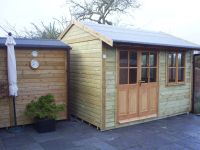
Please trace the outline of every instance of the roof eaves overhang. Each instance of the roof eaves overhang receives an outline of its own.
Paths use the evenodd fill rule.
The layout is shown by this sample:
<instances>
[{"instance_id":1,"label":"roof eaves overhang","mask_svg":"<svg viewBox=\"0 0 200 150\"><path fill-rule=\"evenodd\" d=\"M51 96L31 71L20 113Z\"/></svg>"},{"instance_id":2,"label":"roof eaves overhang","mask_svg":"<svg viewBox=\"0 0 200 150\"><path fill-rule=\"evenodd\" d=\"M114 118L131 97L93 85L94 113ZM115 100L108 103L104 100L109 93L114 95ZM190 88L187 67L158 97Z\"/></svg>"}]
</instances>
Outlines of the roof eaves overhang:
<instances>
[{"instance_id":1,"label":"roof eaves overhang","mask_svg":"<svg viewBox=\"0 0 200 150\"><path fill-rule=\"evenodd\" d=\"M138 42L130 42L124 41L114 40L114 44L112 45L121 45L123 44L124 46L127 45L147 47L156 48L165 49L169 48L170 49L180 49L191 50L200 51L200 47L186 46L175 45L165 44L152 43Z\"/></svg>"},{"instance_id":2,"label":"roof eaves overhang","mask_svg":"<svg viewBox=\"0 0 200 150\"><path fill-rule=\"evenodd\" d=\"M58 46L54 45L56 46L42 45L28 45L18 44L20 45L15 45L15 48L24 48L22 49L27 48L34 48L38 49L36 48L47 49L62 49L71 50L71 47L69 46ZM4 45L0 45L0 48L6 48L6 46Z\"/></svg>"}]
</instances>

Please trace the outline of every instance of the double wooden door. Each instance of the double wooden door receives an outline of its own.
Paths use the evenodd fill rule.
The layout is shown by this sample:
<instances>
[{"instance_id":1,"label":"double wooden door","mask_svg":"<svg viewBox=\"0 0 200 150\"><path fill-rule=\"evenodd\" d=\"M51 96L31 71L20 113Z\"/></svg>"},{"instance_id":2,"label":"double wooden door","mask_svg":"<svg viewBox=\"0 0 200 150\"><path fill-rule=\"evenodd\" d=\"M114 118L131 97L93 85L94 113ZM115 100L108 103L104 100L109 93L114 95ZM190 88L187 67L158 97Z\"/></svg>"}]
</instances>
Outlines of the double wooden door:
<instances>
[{"instance_id":1,"label":"double wooden door","mask_svg":"<svg viewBox=\"0 0 200 150\"><path fill-rule=\"evenodd\" d=\"M123 50L119 50L118 55L118 111L117 109L118 117L118 121L122 123L125 122L143 119L151 117L155 117L157 114L158 104L158 55L157 51L151 51L149 50L145 51Z\"/></svg>"}]
</instances>

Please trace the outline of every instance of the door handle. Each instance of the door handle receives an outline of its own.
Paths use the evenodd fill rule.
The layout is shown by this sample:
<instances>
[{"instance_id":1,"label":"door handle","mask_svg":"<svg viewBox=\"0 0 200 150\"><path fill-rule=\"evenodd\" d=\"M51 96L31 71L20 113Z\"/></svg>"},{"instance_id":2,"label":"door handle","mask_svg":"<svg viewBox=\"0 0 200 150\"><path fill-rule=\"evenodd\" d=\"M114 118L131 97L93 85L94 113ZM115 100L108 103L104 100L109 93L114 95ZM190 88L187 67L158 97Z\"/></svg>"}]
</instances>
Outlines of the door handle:
<instances>
[{"instance_id":1,"label":"door handle","mask_svg":"<svg viewBox=\"0 0 200 150\"><path fill-rule=\"evenodd\" d=\"M141 80L138 82L141 87L142 82L143 83L144 83L146 82Z\"/></svg>"}]
</instances>

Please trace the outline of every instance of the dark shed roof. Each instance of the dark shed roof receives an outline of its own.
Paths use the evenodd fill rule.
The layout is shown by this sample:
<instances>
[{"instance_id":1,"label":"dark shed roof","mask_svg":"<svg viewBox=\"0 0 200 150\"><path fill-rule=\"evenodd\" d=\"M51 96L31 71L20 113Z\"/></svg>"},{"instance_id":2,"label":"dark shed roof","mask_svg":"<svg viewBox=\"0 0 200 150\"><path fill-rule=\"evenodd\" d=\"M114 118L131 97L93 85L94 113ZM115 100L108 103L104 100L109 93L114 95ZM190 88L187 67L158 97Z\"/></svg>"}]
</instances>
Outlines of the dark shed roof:
<instances>
[{"instance_id":1,"label":"dark shed roof","mask_svg":"<svg viewBox=\"0 0 200 150\"><path fill-rule=\"evenodd\" d=\"M48 48L53 49L51 48L64 49L70 49L72 48L63 42L59 40L49 39L32 39L18 38L14 38L16 42L16 46L14 47L19 48ZM6 38L5 37L1 37L0 40L0 47L5 47Z\"/></svg>"}]
</instances>

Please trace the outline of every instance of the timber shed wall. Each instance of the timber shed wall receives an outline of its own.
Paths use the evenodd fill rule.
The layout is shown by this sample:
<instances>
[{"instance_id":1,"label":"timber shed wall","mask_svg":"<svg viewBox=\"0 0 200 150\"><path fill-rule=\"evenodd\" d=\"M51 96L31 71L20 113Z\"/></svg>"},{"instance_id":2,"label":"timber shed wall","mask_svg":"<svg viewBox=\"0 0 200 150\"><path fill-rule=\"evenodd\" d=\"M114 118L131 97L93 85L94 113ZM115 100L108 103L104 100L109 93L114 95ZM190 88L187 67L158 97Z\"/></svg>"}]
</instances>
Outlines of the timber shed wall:
<instances>
[{"instance_id":1,"label":"timber shed wall","mask_svg":"<svg viewBox=\"0 0 200 150\"><path fill-rule=\"evenodd\" d=\"M116 55L117 51L116 45L112 46L107 45L103 39L96 33L91 34L89 30L84 26L78 25L75 23L70 26L62 35L62 41L69 44L72 48L70 56L70 113L75 116L84 120L98 127L102 130L105 130L125 126L144 122L184 113L190 111L191 101L192 63L191 61L192 53L188 51L186 55L186 80L185 84L181 85L171 86L167 86L166 82L167 76L167 72L166 68L167 62L166 56L167 52L160 48L159 55L159 80L158 117L121 124L119 124L116 119L117 111L117 78L118 74L116 69L117 61Z\"/></svg>"},{"instance_id":2,"label":"timber shed wall","mask_svg":"<svg viewBox=\"0 0 200 150\"><path fill-rule=\"evenodd\" d=\"M163 117L170 116L178 114L180 114L188 112L191 110L191 96L192 88L191 90L192 84L192 52L188 51L187 53L186 51L186 63L185 84L181 85L167 86L166 83L167 76L166 72L167 72L166 68L167 62L166 55L168 54L164 51L161 51L160 54L159 73L159 84L160 88L159 95L159 107L158 105L159 111L159 117Z\"/></svg>"},{"instance_id":3,"label":"timber shed wall","mask_svg":"<svg viewBox=\"0 0 200 150\"><path fill-rule=\"evenodd\" d=\"M102 83L102 42L98 39L87 32L74 25L73 25L67 33L62 39L62 41L69 44L72 48L70 55L70 109L70 113L75 116L88 122L100 128L102 128L103 123L102 122Z\"/></svg>"},{"instance_id":4,"label":"timber shed wall","mask_svg":"<svg viewBox=\"0 0 200 150\"><path fill-rule=\"evenodd\" d=\"M30 61L33 59L31 53L33 49L26 48L20 49L16 48L17 73L18 81L18 95L19 95L16 99L16 107L17 119L18 125L22 125L32 123L24 114L25 106L32 100L49 93L53 94L57 103L65 104L67 108L67 53L67 52L64 48L63 50L59 49L36 49L39 53L37 58L34 59L39 60L40 66L37 70L32 70L30 67ZM13 124L12 99L8 95L7 60L7 53L6 48L1 48L0 51L0 127L8 127ZM67 110L66 108L66 112L62 112L59 116L59 119L67 119Z\"/></svg>"},{"instance_id":5,"label":"timber shed wall","mask_svg":"<svg viewBox=\"0 0 200 150\"><path fill-rule=\"evenodd\" d=\"M117 114L116 113L117 92L117 86L116 79L117 75L116 66L116 48L114 48L105 44L104 43L104 47L106 56L104 68L105 79L104 83L105 81L105 129L113 128L115 125L116 119L115 119Z\"/></svg>"},{"instance_id":6,"label":"timber shed wall","mask_svg":"<svg viewBox=\"0 0 200 150\"><path fill-rule=\"evenodd\" d=\"M186 77L185 84L181 85L167 86L166 81L167 77L166 70L167 60L166 55L167 57L167 51L162 51L164 50L159 51L159 86L158 113L158 117L154 118L152 118L121 124L117 123L116 117L117 113L117 105L116 107L117 101L117 82L116 77L117 79L116 64L116 53L117 49L115 47L111 47L106 45L104 45L105 52L107 57L105 60L104 72L105 74L105 96L106 94L105 101L105 126L104 130L110 129L118 127L126 126L134 124L140 123L152 120L158 119L185 113L189 112L191 108L191 95L192 73L192 52L187 51L186 56Z\"/></svg>"}]
</instances>

